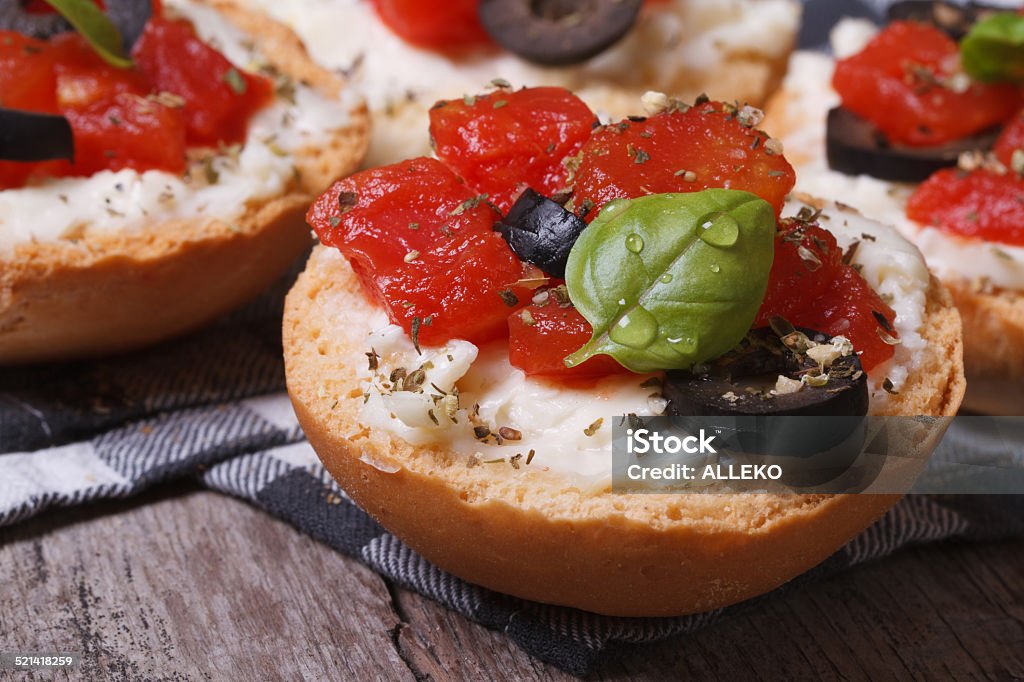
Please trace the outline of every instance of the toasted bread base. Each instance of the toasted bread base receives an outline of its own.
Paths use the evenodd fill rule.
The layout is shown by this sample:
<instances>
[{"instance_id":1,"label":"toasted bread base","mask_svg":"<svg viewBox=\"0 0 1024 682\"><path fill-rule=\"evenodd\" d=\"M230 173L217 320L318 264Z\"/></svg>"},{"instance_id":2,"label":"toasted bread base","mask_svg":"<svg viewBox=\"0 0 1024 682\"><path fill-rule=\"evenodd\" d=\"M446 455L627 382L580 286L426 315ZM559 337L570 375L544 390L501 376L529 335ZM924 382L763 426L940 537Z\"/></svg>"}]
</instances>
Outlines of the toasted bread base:
<instances>
[{"instance_id":1,"label":"toasted bread base","mask_svg":"<svg viewBox=\"0 0 1024 682\"><path fill-rule=\"evenodd\" d=\"M65 360L127 351L187 332L252 298L279 277L311 242L303 214L311 199L328 187L333 180L355 170L365 155L369 137L369 116L364 107L351 112L349 125L336 131L323 145L303 151L295 160L300 174L283 195L247 205L244 215L227 222L211 217L171 221L119 232L90 234L77 240L21 244L0 261L0 364ZM293 32L260 14L251 13L232 0L204 0L245 32L259 38L263 52L282 73L309 84L327 96L336 97L343 84L334 74L314 64Z\"/></svg>"},{"instance_id":2,"label":"toasted bread base","mask_svg":"<svg viewBox=\"0 0 1024 682\"><path fill-rule=\"evenodd\" d=\"M353 500L404 542L436 565L467 581L523 598L618 616L666 616L707 611L767 592L819 563L879 517L899 499L897 495L620 495L586 492L567 484L563 477L537 467L473 466L441 447L415 447L387 432L367 430L359 422L362 398L358 375L365 356L366 320L373 310L351 269L338 253L321 246L315 249L306 269L287 298L284 322L285 361L288 386L299 421L325 465ZM928 297L924 337L928 342L927 356L886 410L894 414L953 415L964 393L959 318L945 289L933 280Z\"/></svg>"},{"instance_id":3,"label":"toasted bread base","mask_svg":"<svg viewBox=\"0 0 1024 682\"><path fill-rule=\"evenodd\" d=\"M966 280L949 281L949 287L963 320L964 328L965 366L968 379L968 389L963 406L969 410L991 414L1016 416L1021 414L1024 403L1024 292L1002 290L981 292L973 283Z\"/></svg>"}]
</instances>

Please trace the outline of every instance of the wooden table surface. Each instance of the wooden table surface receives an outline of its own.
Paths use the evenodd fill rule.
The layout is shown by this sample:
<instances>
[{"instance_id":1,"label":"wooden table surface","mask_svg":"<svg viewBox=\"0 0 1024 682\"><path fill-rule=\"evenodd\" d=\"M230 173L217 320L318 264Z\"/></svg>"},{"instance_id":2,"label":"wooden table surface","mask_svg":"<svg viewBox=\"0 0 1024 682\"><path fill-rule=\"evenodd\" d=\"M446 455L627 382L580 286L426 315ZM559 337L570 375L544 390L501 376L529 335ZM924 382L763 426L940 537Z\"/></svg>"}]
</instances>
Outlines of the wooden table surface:
<instances>
[{"instance_id":1,"label":"wooden table surface","mask_svg":"<svg viewBox=\"0 0 1024 682\"><path fill-rule=\"evenodd\" d=\"M0 673L0 679L176 680L567 679L560 671L530 658L504 638L403 589L242 502L179 483L132 500L56 512L0 532L0 651L77 651L85 654L83 667L73 673ZM917 548L823 581L724 620L690 638L609 652L595 679L973 679L1024 680L1024 542L979 545L945 545Z\"/></svg>"}]
</instances>

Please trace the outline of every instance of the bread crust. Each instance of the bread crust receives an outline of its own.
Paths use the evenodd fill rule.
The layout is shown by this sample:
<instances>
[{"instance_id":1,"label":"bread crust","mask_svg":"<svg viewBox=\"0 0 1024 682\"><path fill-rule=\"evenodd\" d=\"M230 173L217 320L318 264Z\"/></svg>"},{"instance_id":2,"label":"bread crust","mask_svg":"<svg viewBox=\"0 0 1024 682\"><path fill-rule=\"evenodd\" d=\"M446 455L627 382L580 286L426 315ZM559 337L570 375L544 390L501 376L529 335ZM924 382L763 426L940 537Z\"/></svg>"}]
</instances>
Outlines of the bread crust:
<instances>
[{"instance_id":1,"label":"bread crust","mask_svg":"<svg viewBox=\"0 0 1024 682\"><path fill-rule=\"evenodd\" d=\"M214 218L176 220L110 233L90 233L79 239L20 244L0 260L0 364L10 364L73 359L127 351L190 331L258 294L286 270L311 242L304 216L308 203L334 180L356 169L365 154L369 137L369 115L363 105L350 112L350 124L334 132L323 145L300 151L295 160L300 173L283 194L249 204L244 214L228 222ZM248 34L259 37L262 52L282 73L308 84L327 96L337 97L343 82L334 74L316 65L292 31L262 15L248 10L234 0L203 0Z\"/></svg>"},{"instance_id":2,"label":"bread crust","mask_svg":"<svg viewBox=\"0 0 1024 682\"><path fill-rule=\"evenodd\" d=\"M283 326L288 387L298 418L315 450L351 498L399 538L436 565L472 583L523 598L617 616L667 616L699 612L735 603L771 590L816 565L883 514L899 499L897 495L619 495L582 491L567 484L561 477L533 468L471 466L440 447L414 447L388 433L366 429L358 423L362 401L357 365L364 361L365 318L371 308L350 268L338 254L320 245L287 299ZM929 346L921 367L889 404L891 414L956 414L964 389L959 318L945 289L934 279L929 290L924 334Z\"/></svg>"},{"instance_id":3,"label":"bread crust","mask_svg":"<svg viewBox=\"0 0 1024 682\"><path fill-rule=\"evenodd\" d=\"M968 389L964 404L965 409L990 414L1019 415L1024 404L1024 313L1024 292L981 288L976 283L963 279L949 281L949 287L963 320L964 328L969 331L964 336L966 374L968 378Z\"/></svg>"}]
</instances>

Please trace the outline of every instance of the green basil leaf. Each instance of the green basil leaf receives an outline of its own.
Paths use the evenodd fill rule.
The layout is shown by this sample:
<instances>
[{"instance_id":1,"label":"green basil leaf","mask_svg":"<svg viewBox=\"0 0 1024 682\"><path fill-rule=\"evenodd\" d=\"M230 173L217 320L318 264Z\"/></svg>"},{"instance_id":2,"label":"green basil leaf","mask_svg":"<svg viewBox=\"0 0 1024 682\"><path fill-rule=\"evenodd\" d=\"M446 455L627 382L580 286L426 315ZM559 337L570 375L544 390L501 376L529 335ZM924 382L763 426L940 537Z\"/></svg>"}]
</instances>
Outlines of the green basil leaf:
<instances>
[{"instance_id":1,"label":"green basil leaf","mask_svg":"<svg viewBox=\"0 0 1024 682\"><path fill-rule=\"evenodd\" d=\"M984 82L1024 82L1024 16L1011 13L999 13L975 24L961 43L961 56L964 69L974 79Z\"/></svg>"},{"instance_id":2,"label":"green basil leaf","mask_svg":"<svg viewBox=\"0 0 1024 682\"><path fill-rule=\"evenodd\" d=\"M570 300L594 328L593 337L584 347L566 359L566 366L576 366L599 354L610 355L629 370L639 373L672 369L689 369L695 364L721 356L736 346L748 332L763 301L774 256L776 221L771 205L751 193L713 188L697 193L655 195L609 203L573 246L565 273Z\"/></svg>"},{"instance_id":3,"label":"green basil leaf","mask_svg":"<svg viewBox=\"0 0 1024 682\"><path fill-rule=\"evenodd\" d=\"M46 0L46 2L62 15L85 39L104 60L115 67L130 68L135 64L122 51L122 38L119 30L104 12L90 0Z\"/></svg>"}]
</instances>

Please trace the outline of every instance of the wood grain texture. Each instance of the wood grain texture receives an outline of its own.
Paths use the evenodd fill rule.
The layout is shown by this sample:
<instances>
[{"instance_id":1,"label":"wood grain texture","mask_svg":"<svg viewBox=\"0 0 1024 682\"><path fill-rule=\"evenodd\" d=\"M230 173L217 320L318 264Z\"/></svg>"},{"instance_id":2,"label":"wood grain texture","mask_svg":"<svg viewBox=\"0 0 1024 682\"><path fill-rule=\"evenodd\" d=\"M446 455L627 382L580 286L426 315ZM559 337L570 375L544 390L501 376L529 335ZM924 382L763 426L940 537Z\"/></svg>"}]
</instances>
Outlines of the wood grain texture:
<instances>
[{"instance_id":1,"label":"wood grain texture","mask_svg":"<svg viewBox=\"0 0 1024 682\"><path fill-rule=\"evenodd\" d=\"M179 484L135 501L57 512L0 533L0 650L71 650L85 653L86 664L76 673L19 674L18 679L162 680L393 679L568 679L562 672L528 657L501 634L485 630L415 594L390 585L357 562L344 558L242 502ZM1001 680L1024 679L1024 542L986 545L946 545L916 549L803 588L786 597L749 608L687 639L610 651L595 679L779 679L987 678Z\"/></svg>"}]
</instances>

